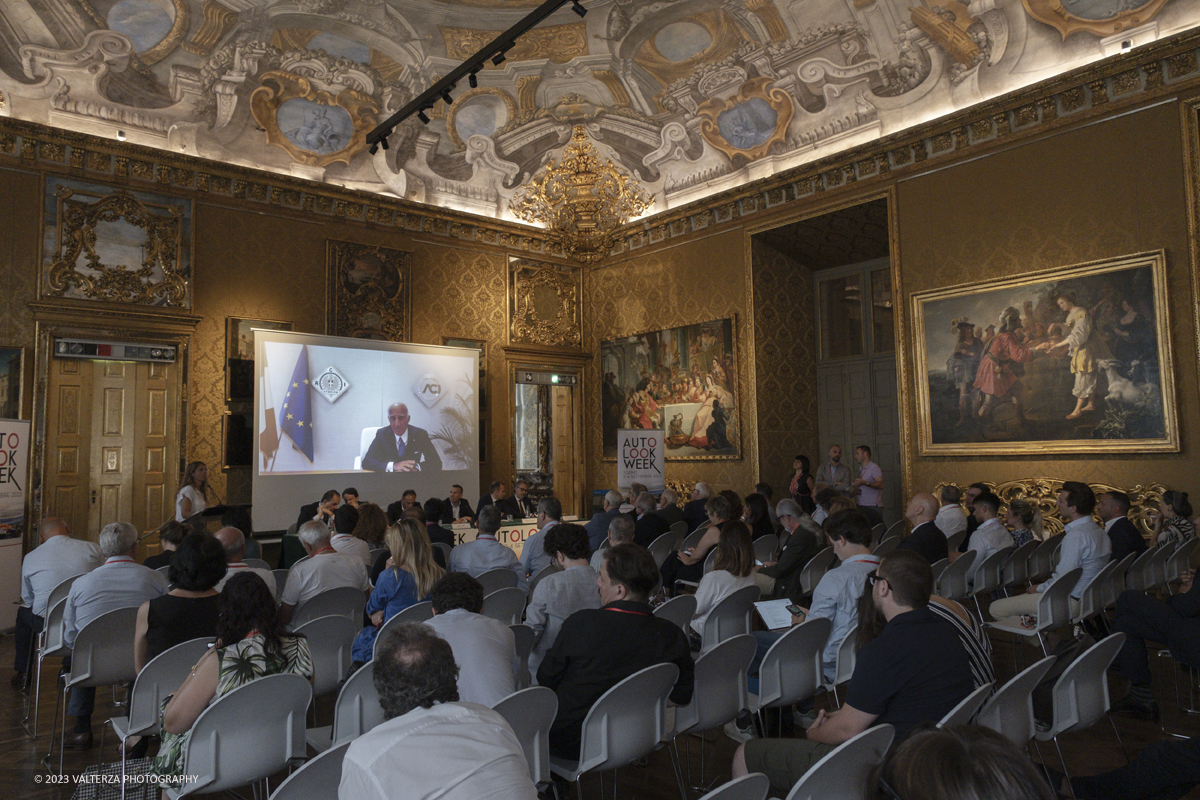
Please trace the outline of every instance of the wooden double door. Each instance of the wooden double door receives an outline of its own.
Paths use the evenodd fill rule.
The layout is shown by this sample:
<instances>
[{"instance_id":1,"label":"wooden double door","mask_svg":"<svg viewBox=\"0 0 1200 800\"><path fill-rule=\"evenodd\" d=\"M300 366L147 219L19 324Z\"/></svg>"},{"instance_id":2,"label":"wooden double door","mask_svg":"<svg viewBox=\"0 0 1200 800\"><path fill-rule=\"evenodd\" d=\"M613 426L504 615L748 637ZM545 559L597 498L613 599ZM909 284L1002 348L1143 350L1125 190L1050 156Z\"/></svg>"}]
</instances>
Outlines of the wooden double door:
<instances>
[{"instance_id":1,"label":"wooden double door","mask_svg":"<svg viewBox=\"0 0 1200 800\"><path fill-rule=\"evenodd\" d=\"M43 497L44 516L63 517L76 536L95 541L103 525L119 521L131 522L141 531L153 530L173 515L177 475L179 409L177 364L54 358L49 364Z\"/></svg>"}]
</instances>

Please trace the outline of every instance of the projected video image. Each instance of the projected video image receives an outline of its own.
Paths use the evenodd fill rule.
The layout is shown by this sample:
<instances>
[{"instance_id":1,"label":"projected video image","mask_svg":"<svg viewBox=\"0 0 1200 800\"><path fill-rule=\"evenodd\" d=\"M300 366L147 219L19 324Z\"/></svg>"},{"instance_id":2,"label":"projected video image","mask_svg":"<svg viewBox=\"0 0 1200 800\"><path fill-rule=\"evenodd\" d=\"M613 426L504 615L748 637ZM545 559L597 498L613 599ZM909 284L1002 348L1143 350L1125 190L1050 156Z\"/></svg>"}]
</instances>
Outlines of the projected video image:
<instances>
[{"instance_id":1,"label":"projected video image","mask_svg":"<svg viewBox=\"0 0 1200 800\"><path fill-rule=\"evenodd\" d=\"M477 463L477 364L473 353L456 354L441 348L410 346L415 352L401 352L396 349L373 349L365 342L342 347L311 343L336 341L325 337L283 336L291 341L273 341L264 333L256 361L258 425L257 471L259 475L357 471L433 473L473 469Z\"/></svg>"}]
</instances>

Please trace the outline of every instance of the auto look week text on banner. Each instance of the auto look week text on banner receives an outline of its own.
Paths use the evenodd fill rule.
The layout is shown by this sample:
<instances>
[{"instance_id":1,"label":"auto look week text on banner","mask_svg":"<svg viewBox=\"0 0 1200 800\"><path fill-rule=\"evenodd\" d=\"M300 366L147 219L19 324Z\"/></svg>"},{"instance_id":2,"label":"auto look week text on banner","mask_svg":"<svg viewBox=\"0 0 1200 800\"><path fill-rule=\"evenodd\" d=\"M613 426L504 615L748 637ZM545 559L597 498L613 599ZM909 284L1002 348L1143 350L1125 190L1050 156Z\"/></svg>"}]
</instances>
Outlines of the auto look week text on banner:
<instances>
[{"instance_id":1,"label":"auto look week text on banner","mask_svg":"<svg viewBox=\"0 0 1200 800\"><path fill-rule=\"evenodd\" d=\"M618 431L618 487L622 490L628 490L633 483L643 483L649 492L656 494L661 493L665 488L664 462L665 446L662 431L656 430L637 430L623 429Z\"/></svg>"},{"instance_id":2,"label":"auto look week text on banner","mask_svg":"<svg viewBox=\"0 0 1200 800\"><path fill-rule=\"evenodd\" d=\"M30 421L0 420L0 538L23 535L25 526L25 494L27 482Z\"/></svg>"}]
</instances>

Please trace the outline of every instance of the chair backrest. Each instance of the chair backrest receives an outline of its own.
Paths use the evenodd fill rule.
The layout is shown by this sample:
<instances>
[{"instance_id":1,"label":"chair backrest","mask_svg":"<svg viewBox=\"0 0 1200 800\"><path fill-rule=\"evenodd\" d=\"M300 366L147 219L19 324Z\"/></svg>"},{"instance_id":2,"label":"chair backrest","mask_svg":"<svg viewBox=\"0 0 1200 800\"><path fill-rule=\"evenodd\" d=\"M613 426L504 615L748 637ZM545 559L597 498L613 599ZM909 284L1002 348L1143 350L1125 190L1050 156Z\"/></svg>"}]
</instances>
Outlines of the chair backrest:
<instances>
[{"instance_id":1,"label":"chair backrest","mask_svg":"<svg viewBox=\"0 0 1200 800\"><path fill-rule=\"evenodd\" d=\"M886 531L886 526L882 523L877 523L871 527L871 541L873 545L877 545L882 539Z\"/></svg>"},{"instance_id":2,"label":"chair backrest","mask_svg":"<svg viewBox=\"0 0 1200 800\"><path fill-rule=\"evenodd\" d=\"M1064 534L1060 533L1050 537L1041 542L1034 550L1029 557L1027 579L1031 582L1044 580L1050 576L1053 570L1054 562L1054 554L1060 545Z\"/></svg>"},{"instance_id":3,"label":"chair backrest","mask_svg":"<svg viewBox=\"0 0 1200 800\"><path fill-rule=\"evenodd\" d=\"M936 594L951 600L960 600L966 598L970 592L968 578L978 554L973 550L968 550L948 565L938 578L935 587Z\"/></svg>"},{"instance_id":4,"label":"chair backrest","mask_svg":"<svg viewBox=\"0 0 1200 800\"><path fill-rule=\"evenodd\" d=\"M1014 547L1005 547L993 553L984 559L974 571L974 576L971 592L977 593L994 591L1004 585L1002 577L1003 569L1013 552Z\"/></svg>"},{"instance_id":5,"label":"chair backrest","mask_svg":"<svg viewBox=\"0 0 1200 800\"><path fill-rule=\"evenodd\" d=\"M169 579L169 574L170 564L158 567L155 571L161 575L165 579Z\"/></svg>"},{"instance_id":6,"label":"chair backrest","mask_svg":"<svg viewBox=\"0 0 1200 800\"><path fill-rule=\"evenodd\" d=\"M385 553L390 553L389 549L385 547L379 547L375 548L370 548L369 555L371 565L374 565L378 558Z\"/></svg>"},{"instance_id":7,"label":"chair backrest","mask_svg":"<svg viewBox=\"0 0 1200 800\"><path fill-rule=\"evenodd\" d=\"M1116 563L1109 576L1108 584L1105 590L1105 608L1115 605L1116 600L1126 588L1126 575L1138 556L1134 553L1130 553Z\"/></svg>"},{"instance_id":8,"label":"chair backrest","mask_svg":"<svg viewBox=\"0 0 1200 800\"><path fill-rule=\"evenodd\" d=\"M243 562L249 567L255 569L271 570L269 563L260 558L250 558L243 558Z\"/></svg>"},{"instance_id":9,"label":"chair backrest","mask_svg":"<svg viewBox=\"0 0 1200 800\"><path fill-rule=\"evenodd\" d=\"M695 689L689 705L676 708L675 735L686 732L700 733L720 727L737 717L749 704L747 689L747 673L757 648L756 640L746 633L721 641L695 660Z\"/></svg>"},{"instance_id":10,"label":"chair backrest","mask_svg":"<svg viewBox=\"0 0 1200 800\"><path fill-rule=\"evenodd\" d=\"M556 692L546 687L535 686L515 692L494 705L493 709L504 717L522 745L532 781L536 785L548 782L552 779L549 760L548 737L558 709Z\"/></svg>"},{"instance_id":11,"label":"chair backrest","mask_svg":"<svg viewBox=\"0 0 1200 800\"><path fill-rule=\"evenodd\" d=\"M654 616L669 620L677 625L686 632L690 629L690 623L696 612L697 602L695 595L683 594L672 598L654 609Z\"/></svg>"},{"instance_id":12,"label":"chair backrest","mask_svg":"<svg viewBox=\"0 0 1200 800\"><path fill-rule=\"evenodd\" d=\"M527 598L526 594L522 589L515 587L509 587L489 593L484 598L481 611L482 615L499 621L506 625L514 625L521 621Z\"/></svg>"},{"instance_id":13,"label":"chair backrest","mask_svg":"<svg viewBox=\"0 0 1200 800\"><path fill-rule=\"evenodd\" d=\"M765 655L760 667L759 708L766 708L790 705L812 696L823 686L822 655L832 628L832 621L826 618L814 618L790 629L772 645Z\"/></svg>"},{"instance_id":14,"label":"chair backrest","mask_svg":"<svg viewBox=\"0 0 1200 800\"><path fill-rule=\"evenodd\" d=\"M81 573L65 579L55 586L51 591L47 600L47 610L68 596L70 589L74 582L85 573Z\"/></svg>"},{"instance_id":15,"label":"chair backrest","mask_svg":"<svg viewBox=\"0 0 1200 800\"><path fill-rule=\"evenodd\" d=\"M1145 591L1149 588L1149 582L1154 578L1150 570L1150 564L1159 552L1156 548L1151 547L1141 553L1128 567L1125 574L1125 587L1132 590Z\"/></svg>"},{"instance_id":16,"label":"chair backrest","mask_svg":"<svg viewBox=\"0 0 1200 800\"><path fill-rule=\"evenodd\" d=\"M1004 568L1001 586L1010 587L1024 586L1028 581L1029 567L1029 559L1040 543L1035 539L1020 546L1013 551Z\"/></svg>"},{"instance_id":17,"label":"chair backrest","mask_svg":"<svg viewBox=\"0 0 1200 800\"><path fill-rule=\"evenodd\" d=\"M518 578L516 573L513 569L502 567L484 572L476 577L483 587L485 597L493 592L506 588L513 588L518 586Z\"/></svg>"},{"instance_id":18,"label":"chair backrest","mask_svg":"<svg viewBox=\"0 0 1200 800\"><path fill-rule=\"evenodd\" d=\"M80 688L100 686L134 681L137 676L134 660L132 643L134 639L138 607L132 606L107 612L89 622L78 634L73 645L70 675L67 686Z\"/></svg>"},{"instance_id":19,"label":"chair backrest","mask_svg":"<svg viewBox=\"0 0 1200 800\"><path fill-rule=\"evenodd\" d=\"M836 663L834 680L825 686L830 689L847 681L852 677L856 662L856 648L857 622L848 631L839 646L836 656Z\"/></svg>"},{"instance_id":20,"label":"chair backrest","mask_svg":"<svg viewBox=\"0 0 1200 800\"><path fill-rule=\"evenodd\" d=\"M654 539L650 544L648 548L656 563L660 568L669 556L671 552L677 548L680 538L672 525L672 530L662 534Z\"/></svg>"},{"instance_id":21,"label":"chair backrest","mask_svg":"<svg viewBox=\"0 0 1200 800\"><path fill-rule=\"evenodd\" d=\"M766 534L753 541L753 547L756 559L761 562L767 562L773 560L774 554L779 545L779 537L774 534Z\"/></svg>"},{"instance_id":22,"label":"chair backrest","mask_svg":"<svg viewBox=\"0 0 1200 800\"><path fill-rule=\"evenodd\" d=\"M702 651L711 648L720 642L737 635L749 633L754 602L760 598L761 591L756 584L737 589L716 604L705 621L703 634Z\"/></svg>"},{"instance_id":23,"label":"chair backrest","mask_svg":"<svg viewBox=\"0 0 1200 800\"><path fill-rule=\"evenodd\" d=\"M360 622L354 622L342 616L330 615L315 619L293 629L295 633L306 635L311 653L314 673L313 694L319 696L336 690L349 669L352 659L352 647L354 639L362 626Z\"/></svg>"},{"instance_id":24,"label":"chair backrest","mask_svg":"<svg viewBox=\"0 0 1200 800\"><path fill-rule=\"evenodd\" d=\"M529 581L529 594L532 594L538 583L547 576L562 571L557 563L552 562L537 572Z\"/></svg>"},{"instance_id":25,"label":"chair backrest","mask_svg":"<svg viewBox=\"0 0 1200 800\"><path fill-rule=\"evenodd\" d=\"M292 631L310 621L323 617L333 615L345 617L361 626L366 597L363 591L354 587L344 586L326 590L304 602L295 610L290 625Z\"/></svg>"},{"instance_id":26,"label":"chair backrest","mask_svg":"<svg viewBox=\"0 0 1200 800\"><path fill-rule=\"evenodd\" d=\"M680 520L670 525L670 530L676 537L677 541L681 541L688 535L688 526L686 521Z\"/></svg>"},{"instance_id":27,"label":"chair backrest","mask_svg":"<svg viewBox=\"0 0 1200 800\"><path fill-rule=\"evenodd\" d=\"M1117 632L1103 639L1084 652L1061 673L1052 690L1053 720L1050 733L1055 735L1069 731L1089 727L1109 711L1110 703L1107 675L1107 670L1126 640L1125 633Z\"/></svg>"},{"instance_id":28,"label":"chair backrest","mask_svg":"<svg viewBox=\"0 0 1200 800\"><path fill-rule=\"evenodd\" d=\"M311 685L305 677L292 674L276 674L254 680L215 700L198 716L183 750L183 773L194 779L182 785L179 795L224 791L263 779L286 768L291 759L304 757L306 753L305 716L312 697Z\"/></svg>"},{"instance_id":29,"label":"chair backrest","mask_svg":"<svg viewBox=\"0 0 1200 800\"><path fill-rule=\"evenodd\" d=\"M433 610L431 601L424 601L405 608L385 621L376 635L373 650L379 646L379 642L383 640L386 632L398 625L408 622L425 622L433 618Z\"/></svg>"},{"instance_id":30,"label":"chair backrest","mask_svg":"<svg viewBox=\"0 0 1200 800\"><path fill-rule=\"evenodd\" d=\"M1200 539L1193 537L1180 544L1167 560L1165 582L1178 581L1190 567L1190 559L1195 549L1200 543Z\"/></svg>"},{"instance_id":31,"label":"chair backrest","mask_svg":"<svg viewBox=\"0 0 1200 800\"><path fill-rule=\"evenodd\" d=\"M450 544L443 542L433 542L432 545L435 549L441 550L445 559L445 563L449 565L453 548Z\"/></svg>"},{"instance_id":32,"label":"chair backrest","mask_svg":"<svg viewBox=\"0 0 1200 800\"><path fill-rule=\"evenodd\" d=\"M270 796L269 800L337 800L344 756L352 742L346 741L310 759L283 781Z\"/></svg>"},{"instance_id":33,"label":"chair backrest","mask_svg":"<svg viewBox=\"0 0 1200 800\"><path fill-rule=\"evenodd\" d=\"M765 800L770 789L770 781L764 773L751 773L723 784L702 796L699 800Z\"/></svg>"},{"instance_id":34,"label":"chair backrest","mask_svg":"<svg viewBox=\"0 0 1200 800\"><path fill-rule=\"evenodd\" d=\"M894 738L894 728L890 725L885 724L873 727L855 736L833 749L809 769L788 794L786 800L860 800L866 795L867 783L873 768L883 760Z\"/></svg>"},{"instance_id":35,"label":"chair backrest","mask_svg":"<svg viewBox=\"0 0 1200 800\"><path fill-rule=\"evenodd\" d=\"M896 536L903 538L907 532L907 521L902 518L888 527L883 537L884 539Z\"/></svg>"},{"instance_id":36,"label":"chair backrest","mask_svg":"<svg viewBox=\"0 0 1200 800\"><path fill-rule=\"evenodd\" d=\"M278 598L282 596L288 577L290 570L288 569L273 569L272 572L275 578L276 584L276 588L275 597Z\"/></svg>"},{"instance_id":37,"label":"chair backrest","mask_svg":"<svg viewBox=\"0 0 1200 800\"><path fill-rule=\"evenodd\" d=\"M703 573L707 573L712 571L714 567L717 553L717 548L713 546L710 550L705 559L703 566Z\"/></svg>"},{"instance_id":38,"label":"chair backrest","mask_svg":"<svg viewBox=\"0 0 1200 800\"><path fill-rule=\"evenodd\" d=\"M331 748L348 742L365 733L384 721L385 717L373 679L373 660L360 668L349 677L339 690L334 708L333 725L331 731Z\"/></svg>"},{"instance_id":39,"label":"chair backrest","mask_svg":"<svg viewBox=\"0 0 1200 800\"><path fill-rule=\"evenodd\" d=\"M801 590L803 594L811 594L836 557L832 547L826 547L811 558L801 570L800 579ZM798 533L792 535L806 535L798 528Z\"/></svg>"},{"instance_id":40,"label":"chair backrest","mask_svg":"<svg viewBox=\"0 0 1200 800\"><path fill-rule=\"evenodd\" d=\"M520 667L520 673L518 683L518 688L523 688L532 684L532 677L529 673L529 659L535 643L536 634L531 626L523 623L509 625L514 635L515 647Z\"/></svg>"},{"instance_id":41,"label":"chair backrest","mask_svg":"<svg viewBox=\"0 0 1200 800\"><path fill-rule=\"evenodd\" d=\"M578 769L584 771L614 769L648 754L667 738L665 715L667 698L678 677L678 667L671 663L662 663L645 668L624 679L605 692L594 704L583 721Z\"/></svg>"},{"instance_id":42,"label":"chair backrest","mask_svg":"<svg viewBox=\"0 0 1200 800\"><path fill-rule=\"evenodd\" d=\"M956 552L968 534L965 529L952 534L947 537L948 552Z\"/></svg>"},{"instance_id":43,"label":"chair backrest","mask_svg":"<svg viewBox=\"0 0 1200 800\"><path fill-rule=\"evenodd\" d=\"M1111 590L1111 576L1118 566L1118 562L1110 561L1101 569L1083 589L1080 598L1080 614L1074 618L1075 623L1094 617L1099 614L1106 608L1107 600Z\"/></svg>"},{"instance_id":44,"label":"chair backrest","mask_svg":"<svg viewBox=\"0 0 1200 800\"><path fill-rule=\"evenodd\" d=\"M994 683L988 682L978 687L969 694L944 716L937 724L938 728L970 724L975 715L990 696L994 687Z\"/></svg>"},{"instance_id":45,"label":"chair backrest","mask_svg":"<svg viewBox=\"0 0 1200 800\"><path fill-rule=\"evenodd\" d=\"M1019 673L998 689L977 715L976 724L989 728L1006 737L1020 748L1025 748L1035 732L1032 692L1055 663L1058 657L1052 655L1041 660Z\"/></svg>"},{"instance_id":46,"label":"chair backrest","mask_svg":"<svg viewBox=\"0 0 1200 800\"><path fill-rule=\"evenodd\" d=\"M45 633L38 658L59 657L70 654L71 650L65 646L64 639L65 632L64 619L66 599L64 598L49 607L43 627Z\"/></svg>"},{"instance_id":47,"label":"chair backrest","mask_svg":"<svg viewBox=\"0 0 1200 800\"><path fill-rule=\"evenodd\" d=\"M944 558L935 562L930 566L935 587L938 580L950 563L948 558Z\"/></svg>"},{"instance_id":48,"label":"chair backrest","mask_svg":"<svg viewBox=\"0 0 1200 800\"><path fill-rule=\"evenodd\" d=\"M1055 630L1069 624L1072 618L1070 604L1071 592L1082 574L1082 569L1078 567L1061 575L1049 584L1039 600L1036 631Z\"/></svg>"},{"instance_id":49,"label":"chair backrest","mask_svg":"<svg viewBox=\"0 0 1200 800\"><path fill-rule=\"evenodd\" d=\"M685 536L681 544L680 549L685 550L696 547L707 531L709 527L705 526Z\"/></svg>"},{"instance_id":50,"label":"chair backrest","mask_svg":"<svg viewBox=\"0 0 1200 800\"><path fill-rule=\"evenodd\" d=\"M193 667L207 651L215 639L210 637L189 640L167 649L150 660L138 674L129 696L128 711L128 732L135 734L155 734L159 731L160 723L161 701L181 687Z\"/></svg>"},{"instance_id":51,"label":"chair backrest","mask_svg":"<svg viewBox=\"0 0 1200 800\"><path fill-rule=\"evenodd\" d=\"M881 557L895 550L902 540L900 537L884 537L872 550L872 554Z\"/></svg>"}]
</instances>

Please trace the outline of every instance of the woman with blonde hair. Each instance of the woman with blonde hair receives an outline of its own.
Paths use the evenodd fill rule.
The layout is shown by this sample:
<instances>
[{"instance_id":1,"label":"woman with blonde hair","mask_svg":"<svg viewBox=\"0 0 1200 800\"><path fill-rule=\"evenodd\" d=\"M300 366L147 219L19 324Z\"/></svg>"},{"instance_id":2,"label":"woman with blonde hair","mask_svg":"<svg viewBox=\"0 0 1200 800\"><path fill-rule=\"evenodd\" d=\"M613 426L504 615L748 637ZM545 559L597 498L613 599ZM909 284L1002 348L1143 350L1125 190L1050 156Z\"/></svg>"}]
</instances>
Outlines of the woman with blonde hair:
<instances>
[{"instance_id":1,"label":"woman with blonde hair","mask_svg":"<svg viewBox=\"0 0 1200 800\"><path fill-rule=\"evenodd\" d=\"M694 649L698 650L702 640L705 622L717 604L738 589L755 584L753 574L755 559L750 529L744 521L734 519L725 523L721 527L712 570L703 576L696 590L697 609L690 624L689 636Z\"/></svg>"},{"instance_id":2,"label":"woman with blonde hair","mask_svg":"<svg viewBox=\"0 0 1200 800\"><path fill-rule=\"evenodd\" d=\"M205 510L208 506L209 494L215 496L215 492L207 485L208 469L205 463L200 461L195 461L188 464L185 473L185 477L176 495L176 521L181 523L190 517Z\"/></svg>"},{"instance_id":3,"label":"woman with blonde hair","mask_svg":"<svg viewBox=\"0 0 1200 800\"><path fill-rule=\"evenodd\" d=\"M419 523L410 518L403 518L387 529L385 540L392 557L382 573L365 607L372 623L358 634L352 648L352 659L359 664L371 661L375 637L388 619L408 607L429 599L434 584L445 572L434 562L431 545L426 532Z\"/></svg>"},{"instance_id":4,"label":"woman with blonde hair","mask_svg":"<svg viewBox=\"0 0 1200 800\"><path fill-rule=\"evenodd\" d=\"M1006 520L1016 546L1019 547L1031 541L1044 539L1041 512L1034 503L1023 499L1014 499L1009 505Z\"/></svg>"}]
</instances>

